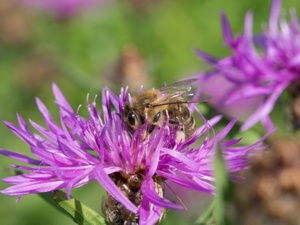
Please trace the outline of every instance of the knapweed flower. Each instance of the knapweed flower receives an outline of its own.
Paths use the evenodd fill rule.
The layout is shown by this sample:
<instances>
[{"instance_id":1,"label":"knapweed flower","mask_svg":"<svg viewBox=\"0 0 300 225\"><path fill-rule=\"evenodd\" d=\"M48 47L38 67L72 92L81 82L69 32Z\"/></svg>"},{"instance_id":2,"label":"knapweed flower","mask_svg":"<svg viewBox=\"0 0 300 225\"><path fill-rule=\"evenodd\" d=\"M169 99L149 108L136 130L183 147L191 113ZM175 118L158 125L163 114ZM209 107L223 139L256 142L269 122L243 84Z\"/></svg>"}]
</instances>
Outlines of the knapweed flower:
<instances>
[{"instance_id":1,"label":"knapweed flower","mask_svg":"<svg viewBox=\"0 0 300 225\"><path fill-rule=\"evenodd\" d=\"M36 8L42 9L49 12L53 13L59 17L65 18L76 14L89 8L91 9L102 2L104 1L102 0L22 0L23 3L29 6Z\"/></svg>"},{"instance_id":2,"label":"knapweed flower","mask_svg":"<svg viewBox=\"0 0 300 225\"><path fill-rule=\"evenodd\" d=\"M1 149L0 153L21 162L29 164L28 166L12 165L12 167L23 172L22 174L5 178L2 180L13 185L1 191L3 194L20 197L24 195L52 191L64 188L69 196L72 188L81 186L93 180L97 180L109 194L104 203L104 211L109 222L120 221L124 223L130 222L141 224L154 224L161 218L164 208L171 209L179 209L183 207L163 198L163 182L172 182L183 187L214 194L214 185L213 164L216 146L220 146L229 172L235 172L245 168L247 155L250 151L261 147L261 142L266 136L253 145L234 147L241 139L222 141L237 120L233 120L221 131L215 135L211 135L211 128L221 117L215 117L196 130L195 135L189 140L176 141L176 130L169 126L167 120L165 126L157 127L145 138L146 127L142 126L132 134L128 131L122 119L123 109L128 97L127 90L122 89L119 96L114 95L109 89L104 88L102 94L102 115L96 110L96 97L90 105L87 98L87 106L89 118L80 117L77 109L75 113L56 85L52 86L57 105L59 108L60 124L56 123L43 103L38 98L36 101L39 109L45 121L46 128L30 120L30 123L38 133L33 133L21 117L17 114L19 125L5 122L9 129L30 146L31 150L36 159L27 156L17 152ZM196 143L204 134L204 140L200 146L195 147ZM128 218L123 218L125 214Z\"/></svg>"},{"instance_id":3,"label":"knapweed flower","mask_svg":"<svg viewBox=\"0 0 300 225\"><path fill-rule=\"evenodd\" d=\"M255 124L260 121L265 125L267 129L271 129L273 124L269 116L277 100L284 90L288 88L291 84L300 78L300 29L299 22L294 11L290 13L291 21L287 22L284 18L280 18L280 12L281 0L274 0L271 9L268 26L259 35L252 35L253 14L249 11L245 18L245 23L244 34L233 37L229 23L224 13L221 14L221 18L224 38L225 42L232 50L232 55L221 59L217 59L197 49L197 55L214 67L212 72L199 77L205 91L210 93L214 96L211 102L218 110L232 117L238 115L245 121L241 129L245 130L251 127Z\"/></svg>"}]
</instances>

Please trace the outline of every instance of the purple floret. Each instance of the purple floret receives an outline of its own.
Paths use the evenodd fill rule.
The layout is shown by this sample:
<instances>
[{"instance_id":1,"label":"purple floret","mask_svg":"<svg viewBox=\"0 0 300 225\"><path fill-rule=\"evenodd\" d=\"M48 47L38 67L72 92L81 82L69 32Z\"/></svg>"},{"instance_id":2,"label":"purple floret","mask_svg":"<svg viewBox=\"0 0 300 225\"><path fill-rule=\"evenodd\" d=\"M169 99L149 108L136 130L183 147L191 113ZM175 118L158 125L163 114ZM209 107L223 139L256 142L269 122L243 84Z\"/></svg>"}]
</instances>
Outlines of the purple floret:
<instances>
[{"instance_id":1,"label":"purple floret","mask_svg":"<svg viewBox=\"0 0 300 225\"><path fill-rule=\"evenodd\" d=\"M242 146L234 147L241 139L224 141L225 137L234 125L237 119L232 120L225 128L215 135L211 135L212 127L222 118L218 116L208 121L204 121L204 125L198 128L194 136L189 140L177 142L176 137L176 130L166 122L165 126L155 128L146 138L147 126L142 126L132 135L127 129L123 121L123 108L128 98L127 89L122 89L119 96L114 95L107 87L102 90L102 115L96 108L96 97L90 104L87 97L86 105L89 115L88 119L79 116L78 109L75 113L55 83L53 89L56 104L59 108L60 124L56 123L43 103L38 98L36 102L45 122L46 128L32 121L28 121L37 133L31 132L24 120L17 114L19 125L15 125L5 121L5 125L30 146L31 152L36 159L31 158L16 152L0 149L0 153L21 162L29 164L26 166L12 165L13 168L20 170L24 174L4 178L3 181L13 185L1 191L3 194L20 197L24 195L52 191L64 188L69 197L72 188L79 187L93 180L97 180L109 194L129 210L139 215L141 224L155 224L163 213L163 208L172 209L182 209L183 207L172 202L157 193L154 183L154 177L159 176L169 182L175 183L183 187L212 194L215 192L214 181L213 164L217 146L221 146L226 164L229 172L235 172L243 169L247 166L246 159L248 154L253 150L261 148L261 142L266 138L268 134L251 146ZM142 200L139 207L133 204L122 192L111 178L110 175L117 173L135 174L142 170L144 178L141 186ZM200 146L195 143L205 136ZM203 118L199 111L195 109L199 116Z\"/></svg>"}]
</instances>

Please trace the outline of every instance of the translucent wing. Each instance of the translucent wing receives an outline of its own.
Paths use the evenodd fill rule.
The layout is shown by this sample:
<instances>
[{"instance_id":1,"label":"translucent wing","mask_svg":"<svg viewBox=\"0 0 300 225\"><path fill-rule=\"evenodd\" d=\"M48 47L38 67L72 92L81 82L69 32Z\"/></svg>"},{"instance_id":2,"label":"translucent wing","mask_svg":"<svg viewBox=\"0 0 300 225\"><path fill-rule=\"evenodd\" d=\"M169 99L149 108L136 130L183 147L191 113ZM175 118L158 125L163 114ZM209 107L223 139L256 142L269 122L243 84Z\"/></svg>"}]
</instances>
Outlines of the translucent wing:
<instances>
[{"instance_id":1,"label":"translucent wing","mask_svg":"<svg viewBox=\"0 0 300 225\"><path fill-rule=\"evenodd\" d=\"M184 80L168 85L164 86L163 88L159 89L159 91L161 95L158 99L153 102L149 104L153 107L170 104L187 103L197 103L202 101L206 101L211 98L207 95L202 93L200 89L195 87L195 83L198 79L187 79L189 80Z\"/></svg>"}]
</instances>

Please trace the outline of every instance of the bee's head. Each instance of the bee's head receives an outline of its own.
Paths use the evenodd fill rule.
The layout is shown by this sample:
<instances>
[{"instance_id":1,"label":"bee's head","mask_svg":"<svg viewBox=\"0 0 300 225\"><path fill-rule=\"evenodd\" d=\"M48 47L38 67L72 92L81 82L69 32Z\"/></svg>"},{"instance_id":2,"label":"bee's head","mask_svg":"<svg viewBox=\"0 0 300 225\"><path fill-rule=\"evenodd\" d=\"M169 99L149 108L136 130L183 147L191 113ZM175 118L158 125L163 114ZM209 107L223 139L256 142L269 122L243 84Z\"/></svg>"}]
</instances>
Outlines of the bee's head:
<instances>
[{"instance_id":1,"label":"bee's head","mask_svg":"<svg viewBox=\"0 0 300 225\"><path fill-rule=\"evenodd\" d=\"M127 104L126 104L124 108L123 115L123 120L131 133L135 133L133 132L138 129L145 121L144 116L138 113L134 110Z\"/></svg>"}]
</instances>

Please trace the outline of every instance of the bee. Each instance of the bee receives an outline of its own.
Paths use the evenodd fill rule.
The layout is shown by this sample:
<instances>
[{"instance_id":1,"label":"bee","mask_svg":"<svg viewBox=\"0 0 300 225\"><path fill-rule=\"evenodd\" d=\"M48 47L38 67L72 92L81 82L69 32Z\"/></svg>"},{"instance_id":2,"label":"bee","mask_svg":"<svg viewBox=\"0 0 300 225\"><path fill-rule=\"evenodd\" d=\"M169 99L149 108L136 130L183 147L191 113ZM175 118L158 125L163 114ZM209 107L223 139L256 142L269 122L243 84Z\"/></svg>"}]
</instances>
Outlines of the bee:
<instances>
[{"instance_id":1,"label":"bee","mask_svg":"<svg viewBox=\"0 0 300 225\"><path fill-rule=\"evenodd\" d=\"M156 126L160 127L165 124L167 117L170 125L176 127L174 128L178 131L177 140L181 140L190 139L194 134L196 130L196 125L195 120L188 107L188 104L194 102L199 102L201 98L206 101L208 96L199 95L198 90L193 88L193 84L197 79L190 79L177 82L166 86L160 89L155 89L145 90L133 96L130 102L125 104L123 112L123 119L130 133L134 133L140 126L146 123L148 124L148 133L152 132Z\"/></svg>"},{"instance_id":2,"label":"bee","mask_svg":"<svg viewBox=\"0 0 300 225\"><path fill-rule=\"evenodd\" d=\"M105 216L107 222L111 225L139 225L139 215L134 213L129 210L123 205L116 200L109 194L102 200L102 211ZM144 175L141 173L132 174L128 174L123 172L117 172L110 175L112 179L119 189L132 203L138 207L140 206L142 199L142 193L140 188L144 179ZM155 188L159 196L163 196L162 179L154 179Z\"/></svg>"},{"instance_id":3,"label":"bee","mask_svg":"<svg viewBox=\"0 0 300 225\"><path fill-rule=\"evenodd\" d=\"M138 214L136 214L130 211L123 205L116 200L109 194L103 199L102 204L102 211L104 214L108 223L111 225L138 225L139 218ZM137 206L139 206L141 202L142 196L140 188L143 180L143 175L139 174L130 175L125 173L117 173L112 173L111 177L114 182L123 194L133 203Z\"/></svg>"}]
</instances>

